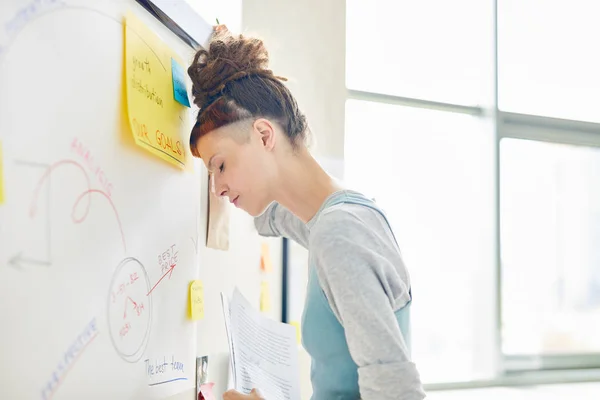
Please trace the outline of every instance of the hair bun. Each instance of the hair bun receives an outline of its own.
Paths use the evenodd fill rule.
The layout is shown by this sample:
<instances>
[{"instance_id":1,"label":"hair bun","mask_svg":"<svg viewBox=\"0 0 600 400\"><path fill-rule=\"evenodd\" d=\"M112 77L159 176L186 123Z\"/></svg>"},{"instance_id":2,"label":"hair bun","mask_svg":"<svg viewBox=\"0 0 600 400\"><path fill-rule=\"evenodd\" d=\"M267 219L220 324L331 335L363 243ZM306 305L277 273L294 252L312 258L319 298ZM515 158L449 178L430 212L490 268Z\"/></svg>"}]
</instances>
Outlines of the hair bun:
<instances>
[{"instance_id":1,"label":"hair bun","mask_svg":"<svg viewBox=\"0 0 600 400\"><path fill-rule=\"evenodd\" d=\"M208 50L202 49L197 52L191 65L187 70L193 84L192 93L194 97L194 103L201 109L207 106L220 96L228 83L255 74L273 78L273 73L268 69L269 55L261 39L249 38L242 35L233 35L226 29L217 29L209 45Z\"/></svg>"}]
</instances>

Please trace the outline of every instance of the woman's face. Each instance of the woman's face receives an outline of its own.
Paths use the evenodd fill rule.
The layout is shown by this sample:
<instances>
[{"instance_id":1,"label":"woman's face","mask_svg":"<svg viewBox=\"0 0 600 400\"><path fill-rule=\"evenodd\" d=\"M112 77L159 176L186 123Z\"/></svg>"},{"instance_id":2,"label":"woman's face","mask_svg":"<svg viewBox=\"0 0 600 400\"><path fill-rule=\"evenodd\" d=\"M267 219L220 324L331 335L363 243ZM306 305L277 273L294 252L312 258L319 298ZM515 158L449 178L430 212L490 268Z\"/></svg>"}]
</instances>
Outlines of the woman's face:
<instances>
[{"instance_id":1,"label":"woman's face","mask_svg":"<svg viewBox=\"0 0 600 400\"><path fill-rule=\"evenodd\" d=\"M217 196L227 196L230 202L253 216L260 215L273 200L271 190L275 177L275 161L272 152L275 136L269 123L265 124L264 120L258 120L252 123L248 121L239 123L230 124L212 131L200 138L197 143L197 149L203 160L212 178L212 188Z\"/></svg>"}]
</instances>

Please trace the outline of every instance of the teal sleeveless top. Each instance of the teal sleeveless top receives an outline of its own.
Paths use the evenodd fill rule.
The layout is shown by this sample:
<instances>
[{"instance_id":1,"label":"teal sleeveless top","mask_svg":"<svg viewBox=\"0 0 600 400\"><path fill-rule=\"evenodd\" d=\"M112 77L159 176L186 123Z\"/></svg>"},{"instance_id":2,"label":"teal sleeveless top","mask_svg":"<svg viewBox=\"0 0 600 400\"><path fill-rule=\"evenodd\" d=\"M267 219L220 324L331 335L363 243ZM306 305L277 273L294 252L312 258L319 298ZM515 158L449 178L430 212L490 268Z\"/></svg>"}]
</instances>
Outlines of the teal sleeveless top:
<instances>
[{"instance_id":1,"label":"teal sleeveless top","mask_svg":"<svg viewBox=\"0 0 600 400\"><path fill-rule=\"evenodd\" d=\"M309 274L304 309L301 322L302 344L311 357L311 380L313 388L312 400L355 400L360 398L358 379L358 367L351 357L345 335L345 330L334 313L319 282L314 264L309 256ZM344 203L355 204L371 208L381 214L389 226L389 222L383 212L376 206L374 202L357 193L352 193L342 197L332 197L321 209ZM395 312L395 316L408 348L410 349L410 300L407 305Z\"/></svg>"}]
</instances>

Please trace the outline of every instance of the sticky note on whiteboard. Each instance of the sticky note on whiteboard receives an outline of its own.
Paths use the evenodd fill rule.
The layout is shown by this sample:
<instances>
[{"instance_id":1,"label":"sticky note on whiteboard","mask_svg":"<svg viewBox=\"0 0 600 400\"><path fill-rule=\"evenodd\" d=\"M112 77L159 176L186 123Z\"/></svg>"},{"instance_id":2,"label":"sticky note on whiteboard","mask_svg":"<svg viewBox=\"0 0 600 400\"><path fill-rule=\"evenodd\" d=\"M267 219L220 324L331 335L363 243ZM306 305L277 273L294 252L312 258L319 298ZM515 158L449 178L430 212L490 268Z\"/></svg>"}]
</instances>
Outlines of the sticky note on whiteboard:
<instances>
[{"instance_id":1,"label":"sticky note on whiteboard","mask_svg":"<svg viewBox=\"0 0 600 400\"><path fill-rule=\"evenodd\" d=\"M263 242L261 246L261 270L268 273L272 272L272 264L270 256L270 251L268 243L264 242Z\"/></svg>"},{"instance_id":2,"label":"sticky note on whiteboard","mask_svg":"<svg viewBox=\"0 0 600 400\"><path fill-rule=\"evenodd\" d=\"M173 95L175 100L186 107L190 107L190 104L188 96L187 89L185 81L185 73L182 66L175 60L171 58L171 63L173 86Z\"/></svg>"},{"instance_id":3,"label":"sticky note on whiteboard","mask_svg":"<svg viewBox=\"0 0 600 400\"><path fill-rule=\"evenodd\" d=\"M4 172L3 165L2 144L0 141L0 205L4 203Z\"/></svg>"},{"instance_id":4,"label":"sticky note on whiteboard","mask_svg":"<svg viewBox=\"0 0 600 400\"><path fill-rule=\"evenodd\" d=\"M204 301L203 284L201 280L195 280L190 283L189 297L190 301L190 318L193 320L199 320L204 318Z\"/></svg>"},{"instance_id":5,"label":"sticky note on whiteboard","mask_svg":"<svg viewBox=\"0 0 600 400\"><path fill-rule=\"evenodd\" d=\"M269 312L271 309L271 302L270 293L269 282L267 281L263 281L262 283L261 281L260 302L260 311L263 312Z\"/></svg>"},{"instance_id":6,"label":"sticky note on whiteboard","mask_svg":"<svg viewBox=\"0 0 600 400\"><path fill-rule=\"evenodd\" d=\"M296 328L296 332L297 342L299 345L301 342L301 327L300 322L296 321L290 321L292 322L288 323Z\"/></svg>"},{"instance_id":7,"label":"sticky note on whiteboard","mask_svg":"<svg viewBox=\"0 0 600 400\"><path fill-rule=\"evenodd\" d=\"M168 162L181 168L185 168L186 157L183 137L187 130L185 113L187 109L177 102L174 97L173 82L171 60L178 58L175 54L166 44L130 11L126 16L125 43L125 68L127 108L127 112L130 125L136 144L154 155Z\"/></svg>"}]
</instances>

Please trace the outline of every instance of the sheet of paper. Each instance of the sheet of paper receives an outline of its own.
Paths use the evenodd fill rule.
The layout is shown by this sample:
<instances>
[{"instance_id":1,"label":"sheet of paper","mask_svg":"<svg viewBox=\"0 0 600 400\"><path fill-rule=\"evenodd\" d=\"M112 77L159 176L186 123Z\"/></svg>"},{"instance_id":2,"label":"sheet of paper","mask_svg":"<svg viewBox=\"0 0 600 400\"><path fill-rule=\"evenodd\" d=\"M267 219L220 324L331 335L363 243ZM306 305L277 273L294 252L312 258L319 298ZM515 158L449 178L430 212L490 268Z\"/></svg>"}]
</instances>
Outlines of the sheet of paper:
<instances>
[{"instance_id":1,"label":"sheet of paper","mask_svg":"<svg viewBox=\"0 0 600 400\"><path fill-rule=\"evenodd\" d=\"M257 388L261 391L264 398L271 400L300 400L298 353L296 341L296 331L293 326L271 320L255 310L239 291L235 289L230 303L231 311L231 324L235 364L236 390L248 394L253 388Z\"/></svg>"},{"instance_id":2,"label":"sheet of paper","mask_svg":"<svg viewBox=\"0 0 600 400\"><path fill-rule=\"evenodd\" d=\"M192 320L199 320L204 318L204 301L203 284L201 280L194 280L190 285L189 291L190 303L190 316Z\"/></svg>"},{"instance_id":3,"label":"sheet of paper","mask_svg":"<svg viewBox=\"0 0 600 400\"><path fill-rule=\"evenodd\" d=\"M178 60L173 51L136 17L133 13L129 12L126 18L125 43L125 63L127 107L129 121L136 144L158 157L181 168L185 168L186 156L182 138L186 119L184 115L187 109L174 99L171 59Z\"/></svg>"},{"instance_id":4,"label":"sheet of paper","mask_svg":"<svg viewBox=\"0 0 600 400\"><path fill-rule=\"evenodd\" d=\"M229 348L230 371L227 385L228 389L233 389L236 387L235 374L235 364L233 343L231 327L231 311L229 301L227 297L224 293L221 293L222 308L224 316L224 319Z\"/></svg>"},{"instance_id":5,"label":"sheet of paper","mask_svg":"<svg viewBox=\"0 0 600 400\"><path fill-rule=\"evenodd\" d=\"M261 246L261 270L268 273L272 272L272 265L269 246L267 242L263 242Z\"/></svg>"},{"instance_id":6,"label":"sheet of paper","mask_svg":"<svg viewBox=\"0 0 600 400\"><path fill-rule=\"evenodd\" d=\"M2 144L0 141L0 205L4 203L4 183L3 176L4 176L3 165L2 148Z\"/></svg>"}]
</instances>

